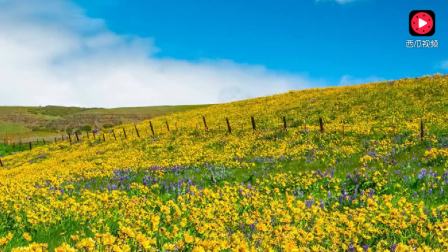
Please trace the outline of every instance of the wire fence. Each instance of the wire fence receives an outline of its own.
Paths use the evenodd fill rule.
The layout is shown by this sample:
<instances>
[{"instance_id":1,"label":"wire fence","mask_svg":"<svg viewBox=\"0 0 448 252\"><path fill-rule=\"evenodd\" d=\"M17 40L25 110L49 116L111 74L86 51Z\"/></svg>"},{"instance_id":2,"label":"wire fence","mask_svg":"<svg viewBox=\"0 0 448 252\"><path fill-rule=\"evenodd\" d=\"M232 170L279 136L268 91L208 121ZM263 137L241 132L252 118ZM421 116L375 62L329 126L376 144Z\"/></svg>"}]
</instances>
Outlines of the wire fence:
<instances>
[{"instance_id":1,"label":"wire fence","mask_svg":"<svg viewBox=\"0 0 448 252\"><path fill-rule=\"evenodd\" d=\"M156 129L152 121L150 121L146 127L147 136L142 135L143 130L134 123L131 132L124 127L107 130L101 130L95 129L91 131L80 132L79 130L72 133L63 134L59 137L54 137L51 141L43 139L34 141L14 143L9 144L14 147L18 147L19 150L27 150L31 151L34 147L55 143L66 142L72 145L85 141L100 141L104 142L111 141L124 140L128 139L130 133L139 138L146 137L156 137L157 135ZM426 132L425 123L423 119L420 119L418 130L418 135L421 141L425 140ZM290 128L296 128L301 126L293 124L288 125L288 121L286 116L282 116L280 119L282 130L286 131ZM320 116L315 125L320 133L322 134L326 132L325 120ZM225 127L224 127L226 134L233 134L233 130L231 122L229 118L225 116ZM250 126L252 131L255 132L260 131L260 127L257 127L257 121L255 116L250 116ZM202 116L202 130L206 132L210 131L209 125L205 116ZM171 131L169 122L165 119L164 123L165 129L165 133L170 133ZM344 121L341 125L341 129L343 136L346 132L346 124ZM305 131L309 131L306 123L301 125ZM5 167L5 165L0 156L0 167ZM199 125L196 123L196 130L200 130ZM221 129L221 125L219 125L219 129ZM121 134L117 133L121 130ZM175 130L178 130L177 125Z\"/></svg>"}]
</instances>

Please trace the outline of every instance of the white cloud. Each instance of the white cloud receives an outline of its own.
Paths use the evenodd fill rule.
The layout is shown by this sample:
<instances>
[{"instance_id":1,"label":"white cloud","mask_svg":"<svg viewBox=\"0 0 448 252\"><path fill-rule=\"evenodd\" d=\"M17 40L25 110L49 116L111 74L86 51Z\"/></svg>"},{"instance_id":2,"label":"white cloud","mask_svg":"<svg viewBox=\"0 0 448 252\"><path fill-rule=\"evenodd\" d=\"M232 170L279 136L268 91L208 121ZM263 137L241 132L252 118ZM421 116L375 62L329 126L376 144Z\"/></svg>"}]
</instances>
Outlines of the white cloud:
<instances>
[{"instance_id":1,"label":"white cloud","mask_svg":"<svg viewBox=\"0 0 448 252\"><path fill-rule=\"evenodd\" d=\"M161 59L154 56L158 50L151 39L122 35L110 31L102 20L87 17L79 7L66 1L51 0L47 1L27 0L0 0L0 105L41 105L52 104L86 106L100 106L109 107L166 104L182 104L215 103L264 95L323 84L321 81L313 81L305 76L273 72L261 66L238 64L231 61L219 60L188 61L175 59Z\"/></svg>"},{"instance_id":2,"label":"white cloud","mask_svg":"<svg viewBox=\"0 0 448 252\"><path fill-rule=\"evenodd\" d=\"M377 76L361 77L363 78L356 77L349 75L343 75L340 80L339 85L344 86L359 84L370 83L385 81L385 79Z\"/></svg>"}]
</instances>

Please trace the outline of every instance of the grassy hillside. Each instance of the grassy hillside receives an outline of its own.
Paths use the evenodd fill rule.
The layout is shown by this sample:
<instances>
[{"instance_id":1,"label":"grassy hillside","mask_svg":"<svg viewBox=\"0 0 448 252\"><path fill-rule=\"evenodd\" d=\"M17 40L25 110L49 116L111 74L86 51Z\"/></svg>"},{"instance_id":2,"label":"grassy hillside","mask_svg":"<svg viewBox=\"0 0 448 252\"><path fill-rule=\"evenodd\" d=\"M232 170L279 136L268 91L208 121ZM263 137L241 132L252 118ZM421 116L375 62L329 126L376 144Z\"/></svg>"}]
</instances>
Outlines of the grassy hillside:
<instances>
[{"instance_id":1,"label":"grassy hillside","mask_svg":"<svg viewBox=\"0 0 448 252\"><path fill-rule=\"evenodd\" d=\"M68 130L80 128L87 125L93 128L101 128L105 126L111 126L129 122L133 122L175 112L184 111L191 109L198 108L204 106L161 106L145 107L123 108L116 108L112 109L96 108L62 107L60 106L47 106L43 107L0 107L0 143L6 140L18 142L20 140L27 141L35 139L48 138Z\"/></svg>"},{"instance_id":2,"label":"grassy hillside","mask_svg":"<svg viewBox=\"0 0 448 252\"><path fill-rule=\"evenodd\" d=\"M5 251L20 246L27 248L97 250L162 250L203 251L208 250L347 251L427 251L448 249L448 111L448 76L436 76L355 86L306 90L207 107L159 117L137 124L138 135L132 123L101 132L95 139L83 137L80 143L62 142L3 157L4 168L0 170L0 244Z\"/></svg>"}]
</instances>

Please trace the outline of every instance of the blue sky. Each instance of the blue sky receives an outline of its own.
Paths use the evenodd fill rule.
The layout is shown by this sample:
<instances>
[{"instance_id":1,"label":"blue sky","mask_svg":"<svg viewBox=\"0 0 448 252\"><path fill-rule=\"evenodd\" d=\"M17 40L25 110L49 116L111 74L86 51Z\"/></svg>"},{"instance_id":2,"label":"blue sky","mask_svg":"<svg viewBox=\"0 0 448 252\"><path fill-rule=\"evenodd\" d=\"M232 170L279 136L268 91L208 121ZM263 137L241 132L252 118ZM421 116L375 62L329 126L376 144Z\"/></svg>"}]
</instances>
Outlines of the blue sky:
<instances>
[{"instance_id":1,"label":"blue sky","mask_svg":"<svg viewBox=\"0 0 448 252\"><path fill-rule=\"evenodd\" d=\"M307 88L346 85L448 72L448 5L445 0L333 0L237 1L197 0L193 1L65 0L0 0L0 105L68 105L90 107L144 106L149 105L219 103ZM430 38L439 40L439 49L407 49L404 42L411 38L408 31L408 14L413 9L430 9L435 11L437 23L436 34Z\"/></svg>"},{"instance_id":2,"label":"blue sky","mask_svg":"<svg viewBox=\"0 0 448 252\"><path fill-rule=\"evenodd\" d=\"M344 74L360 78L372 76L388 79L423 75L442 71L441 64L447 58L448 28L448 3L443 0L365 0L351 1L341 4L336 1L291 0L279 1L243 1L239 0L215 1L206 0L188 1L147 1L105 0L101 1L77 0L76 2L85 9L88 16L103 18L109 27L116 32L154 38L155 43L160 50L156 56L163 57L181 58L188 60L211 59L230 59L240 63L261 64L270 69L295 73L304 73L321 78L325 78L329 83L337 83ZM408 15L412 9L430 9L436 11L437 30L432 39L439 39L440 49L409 49L404 47L404 41L411 38L408 31Z\"/></svg>"}]
</instances>

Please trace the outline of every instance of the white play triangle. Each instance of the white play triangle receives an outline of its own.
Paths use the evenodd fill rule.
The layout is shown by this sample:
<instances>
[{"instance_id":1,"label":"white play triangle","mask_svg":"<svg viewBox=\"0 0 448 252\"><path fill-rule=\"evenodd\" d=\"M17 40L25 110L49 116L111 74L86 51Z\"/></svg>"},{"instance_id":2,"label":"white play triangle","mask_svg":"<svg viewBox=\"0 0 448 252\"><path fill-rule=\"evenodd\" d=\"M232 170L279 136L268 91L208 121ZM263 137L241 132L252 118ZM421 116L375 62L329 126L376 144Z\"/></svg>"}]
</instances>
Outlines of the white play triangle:
<instances>
[{"instance_id":1,"label":"white play triangle","mask_svg":"<svg viewBox=\"0 0 448 252\"><path fill-rule=\"evenodd\" d=\"M420 18L418 20L418 27L421 28L427 24L428 23L424 20Z\"/></svg>"}]
</instances>

